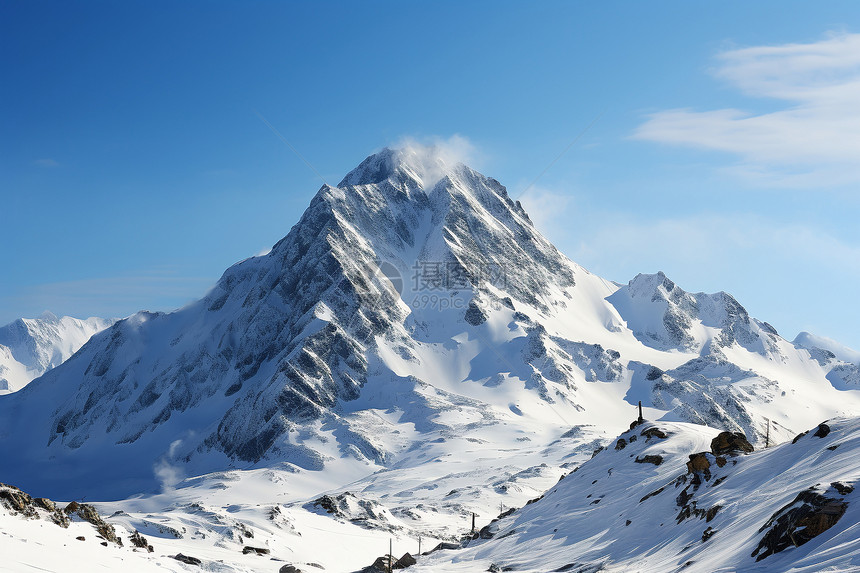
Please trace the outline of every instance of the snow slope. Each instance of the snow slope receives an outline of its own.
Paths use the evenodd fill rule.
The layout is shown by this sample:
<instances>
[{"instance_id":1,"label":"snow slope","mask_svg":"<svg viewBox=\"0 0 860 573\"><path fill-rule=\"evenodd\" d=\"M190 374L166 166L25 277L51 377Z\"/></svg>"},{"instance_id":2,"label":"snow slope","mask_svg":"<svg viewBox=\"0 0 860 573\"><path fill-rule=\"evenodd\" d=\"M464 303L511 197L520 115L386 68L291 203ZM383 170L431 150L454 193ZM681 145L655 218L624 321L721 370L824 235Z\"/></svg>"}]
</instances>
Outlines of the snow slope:
<instances>
[{"instance_id":1,"label":"snow slope","mask_svg":"<svg viewBox=\"0 0 860 573\"><path fill-rule=\"evenodd\" d=\"M37 319L19 319L0 328L0 394L10 393L21 389L34 379L65 361L89 340L93 335L110 326L115 320L92 317L84 320L66 316L59 318L49 312L45 312Z\"/></svg>"},{"instance_id":2,"label":"snow slope","mask_svg":"<svg viewBox=\"0 0 860 573\"><path fill-rule=\"evenodd\" d=\"M413 571L490 571L507 570L529 572L566 571L625 571L650 572L783 571L804 572L860 570L860 493L853 489L860 475L860 422L857 418L828 420L826 433L816 428L793 442L750 454L711 455L709 445L718 432L710 428L682 423L647 423L622 434L614 444L565 477L542 498L489 526L483 539L470 540L463 549L436 552L421 558ZM765 536L778 537L780 518L788 509L802 506L797 497L814 498L819 493L843 513L831 526L803 544L802 529L812 529L815 519L797 527L792 543L787 529L782 551L770 554L759 545ZM710 467L696 470L686 466L692 453L705 452ZM646 456L660 456L659 466L645 460ZM667 436L661 439L653 430L659 430Z\"/></svg>"}]
</instances>

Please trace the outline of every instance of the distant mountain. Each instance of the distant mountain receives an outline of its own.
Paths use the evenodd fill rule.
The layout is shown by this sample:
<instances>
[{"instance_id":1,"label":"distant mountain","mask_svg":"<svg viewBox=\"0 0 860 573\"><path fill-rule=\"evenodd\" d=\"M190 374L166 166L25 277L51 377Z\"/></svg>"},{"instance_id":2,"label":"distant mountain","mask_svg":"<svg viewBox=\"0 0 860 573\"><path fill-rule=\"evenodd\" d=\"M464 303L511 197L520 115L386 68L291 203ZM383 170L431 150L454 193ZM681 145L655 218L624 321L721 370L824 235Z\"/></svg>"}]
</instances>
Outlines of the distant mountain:
<instances>
[{"instance_id":1,"label":"distant mountain","mask_svg":"<svg viewBox=\"0 0 860 573\"><path fill-rule=\"evenodd\" d=\"M807 332L802 332L795 338L794 345L809 351L811 357L817 361L827 372L827 379L837 388L843 390L855 390L860 389L860 353L828 338L817 336Z\"/></svg>"},{"instance_id":2,"label":"distant mountain","mask_svg":"<svg viewBox=\"0 0 860 573\"><path fill-rule=\"evenodd\" d=\"M784 441L825 418L860 411L860 391L827 377L833 372L808 351L781 338L769 324L754 319L730 294L688 294L661 273L638 276L624 287L596 276L566 258L537 231L520 204L509 197L503 185L461 164L449 164L431 148L385 149L367 158L336 187L323 185L295 226L268 254L244 260L229 268L209 295L174 313L137 313L97 335L72 358L20 392L0 399L0 458L9 462L6 480L25 489L71 498L96 484L103 495L122 496L160 486L165 464L189 475L240 467L270 467L281 463L304 473L344 466L355 477L398 466L417 452L445 456L430 440L475 439L507 449L551 441L572 428L591 428L592 438L615 435L626 428L640 400L651 418L699 423L745 433L752 442Z\"/></svg>"},{"instance_id":3,"label":"distant mountain","mask_svg":"<svg viewBox=\"0 0 860 573\"><path fill-rule=\"evenodd\" d=\"M34 379L65 361L90 339L93 335L110 326L115 321L111 319L95 318L79 319L66 316L59 318L49 312L45 312L37 319L19 319L0 328L0 394L13 392L21 389Z\"/></svg>"}]
</instances>

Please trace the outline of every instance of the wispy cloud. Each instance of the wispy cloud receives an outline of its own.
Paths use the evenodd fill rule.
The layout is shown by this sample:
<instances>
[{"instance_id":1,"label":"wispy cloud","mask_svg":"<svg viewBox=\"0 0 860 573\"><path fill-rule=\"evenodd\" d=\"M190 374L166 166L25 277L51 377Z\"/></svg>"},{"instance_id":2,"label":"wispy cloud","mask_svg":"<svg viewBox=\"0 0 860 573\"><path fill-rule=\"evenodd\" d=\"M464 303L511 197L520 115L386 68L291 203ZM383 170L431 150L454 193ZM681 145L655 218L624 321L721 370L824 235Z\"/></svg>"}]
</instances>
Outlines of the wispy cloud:
<instances>
[{"instance_id":1,"label":"wispy cloud","mask_svg":"<svg viewBox=\"0 0 860 573\"><path fill-rule=\"evenodd\" d=\"M444 176L449 168L460 163L476 168L477 154L476 148L466 137L456 134L448 138L434 137L423 138L409 137L403 137L391 147L401 150L407 161L421 177L425 187L431 187Z\"/></svg>"},{"instance_id":2,"label":"wispy cloud","mask_svg":"<svg viewBox=\"0 0 860 573\"><path fill-rule=\"evenodd\" d=\"M55 168L60 166L60 163L53 159L49 158L38 159L33 161L32 164L37 167L46 168Z\"/></svg>"},{"instance_id":3,"label":"wispy cloud","mask_svg":"<svg viewBox=\"0 0 860 573\"><path fill-rule=\"evenodd\" d=\"M856 114L856 102L860 100L860 34L837 34L815 43L752 47L727 51L717 55L714 74L749 96L783 101L779 109L766 113L754 113L732 108L703 111L688 109L670 109L653 114L635 130L633 137L644 140L709 149L739 155L740 162L730 167L731 171L758 184L794 187L816 187L840 185L860 182L860 114Z\"/></svg>"}]
</instances>

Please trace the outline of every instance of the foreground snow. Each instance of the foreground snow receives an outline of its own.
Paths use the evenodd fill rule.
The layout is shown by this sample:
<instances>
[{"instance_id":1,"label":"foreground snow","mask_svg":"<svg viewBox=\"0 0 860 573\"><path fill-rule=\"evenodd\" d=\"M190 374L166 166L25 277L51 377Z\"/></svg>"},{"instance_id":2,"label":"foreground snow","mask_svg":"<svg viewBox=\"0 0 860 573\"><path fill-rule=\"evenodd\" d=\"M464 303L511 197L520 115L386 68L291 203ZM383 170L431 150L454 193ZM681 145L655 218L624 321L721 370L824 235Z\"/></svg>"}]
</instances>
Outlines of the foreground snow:
<instances>
[{"instance_id":1,"label":"foreground snow","mask_svg":"<svg viewBox=\"0 0 860 573\"><path fill-rule=\"evenodd\" d=\"M493 539L471 541L465 549L438 552L421 559L414 571L488 571L494 565L502 570L538 572L557 571L623 571L652 572L779 571L807 572L860 570L860 492L851 491L860 476L860 420L854 418L828 421L829 433L824 438L816 436L817 427L797 441L747 455L724 456L727 462L722 468L712 462L708 477L691 471L685 466L689 454L708 451L716 430L685 424L659 422L638 427L620 436L628 443L623 449L611 446L558 483L545 497L492 525ZM807 543L757 560L751 555L770 527L768 520L808 488L847 502L847 510L837 523ZM635 462L647 456L662 456L661 465ZM646 436L649 429L659 429L669 435L666 439Z\"/></svg>"},{"instance_id":2,"label":"foreground snow","mask_svg":"<svg viewBox=\"0 0 860 573\"><path fill-rule=\"evenodd\" d=\"M709 451L718 430L684 423L648 422L622 434L600 453L573 455L562 480L558 468L534 467L531 471L507 476L496 489L505 493L492 499L452 497L449 488L458 482L467 493L492 466L504 466L504 451L494 465L468 451L426 465L425 469L442 468L417 487L423 473L409 467L391 469L340 486L328 495L339 507L334 514L309 502L321 496L314 481L295 480L296 474L272 469L239 471L201 477L164 494L95 505L125 544L103 546L92 525L76 519L67 530L42 519L25 519L0 506L0 544L4 550L0 570L90 571L105 568L131 571L198 570L173 559L179 553L200 559L202 571L276 571L287 563L306 571L356 572L387 552L392 539L395 555L418 552L418 536L422 532L403 509L402 497L412 500L408 507L415 513L432 513L438 537L423 532L421 544L425 552L441 541L460 543L470 528L470 510L477 510L481 538L463 542L462 549L440 550L421 556L411 570L422 571L685 571L860 571L860 507L853 489L860 473L860 418L828 420L826 433L815 427L796 441L753 453L708 454L709 467L695 472L686 466L691 454ZM751 555L768 531L769 521L807 489L847 502L847 510L836 523L802 546L790 547L758 561ZM155 551L133 548L128 537L135 531L142 532ZM567 437L559 449L587 449L592 443ZM245 547L262 548L267 554L243 553ZM488 503L500 499L512 504L492 507ZM499 508L509 515L493 522ZM553 458L532 451L535 460Z\"/></svg>"}]
</instances>

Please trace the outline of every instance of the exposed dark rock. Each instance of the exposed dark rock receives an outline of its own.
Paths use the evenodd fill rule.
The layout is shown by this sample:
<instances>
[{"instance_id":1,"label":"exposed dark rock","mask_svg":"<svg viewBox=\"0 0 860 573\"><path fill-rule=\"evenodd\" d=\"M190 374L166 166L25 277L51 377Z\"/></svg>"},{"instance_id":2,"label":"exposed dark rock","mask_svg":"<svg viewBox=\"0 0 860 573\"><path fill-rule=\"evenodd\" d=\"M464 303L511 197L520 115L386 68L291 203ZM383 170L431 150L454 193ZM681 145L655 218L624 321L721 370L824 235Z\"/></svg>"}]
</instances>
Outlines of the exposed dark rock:
<instances>
[{"instance_id":1,"label":"exposed dark rock","mask_svg":"<svg viewBox=\"0 0 860 573\"><path fill-rule=\"evenodd\" d=\"M620 450L624 449L627 445L627 441L623 438L619 438L616 443L615 448L616 450Z\"/></svg>"},{"instance_id":2,"label":"exposed dark rock","mask_svg":"<svg viewBox=\"0 0 860 573\"><path fill-rule=\"evenodd\" d=\"M129 540L133 546L140 548L145 549L149 552L154 552L153 546L149 544L147 539L138 531L135 531L130 537L129 535Z\"/></svg>"},{"instance_id":3,"label":"exposed dark rock","mask_svg":"<svg viewBox=\"0 0 860 573\"><path fill-rule=\"evenodd\" d=\"M445 542L441 542L431 550L426 553L431 553L440 550L451 550L460 549L462 545L455 543Z\"/></svg>"},{"instance_id":4,"label":"exposed dark rock","mask_svg":"<svg viewBox=\"0 0 860 573\"><path fill-rule=\"evenodd\" d=\"M841 495L848 495L854 491L854 487L850 485L843 484L839 482L832 482L831 485Z\"/></svg>"},{"instance_id":5,"label":"exposed dark rock","mask_svg":"<svg viewBox=\"0 0 860 573\"><path fill-rule=\"evenodd\" d=\"M707 510L705 516L706 522L710 522L715 517L718 512L722 507L721 505L715 505Z\"/></svg>"},{"instance_id":6,"label":"exposed dark rock","mask_svg":"<svg viewBox=\"0 0 860 573\"><path fill-rule=\"evenodd\" d=\"M660 465L663 461L663 457L659 455L646 455L641 457L637 457L634 461L637 463L650 463L656 465Z\"/></svg>"},{"instance_id":7,"label":"exposed dark rock","mask_svg":"<svg viewBox=\"0 0 860 573\"><path fill-rule=\"evenodd\" d=\"M270 552L270 550L266 548L262 548L249 546L244 546L242 552L244 554L251 554L253 553L259 555L268 555Z\"/></svg>"},{"instance_id":8,"label":"exposed dark rock","mask_svg":"<svg viewBox=\"0 0 860 573\"><path fill-rule=\"evenodd\" d=\"M661 493L661 492L666 488L662 487L646 495L640 499L640 503L643 502L648 499ZM629 522L628 520L628 524L629 526Z\"/></svg>"},{"instance_id":9,"label":"exposed dark rock","mask_svg":"<svg viewBox=\"0 0 860 573\"><path fill-rule=\"evenodd\" d=\"M0 502L6 507L11 510L22 514L28 517L34 517L37 515L33 506L33 500L28 494L15 487L4 484L0 484Z\"/></svg>"},{"instance_id":10,"label":"exposed dark rock","mask_svg":"<svg viewBox=\"0 0 860 573\"><path fill-rule=\"evenodd\" d=\"M33 498L29 495L16 487L5 484L0 484L0 505L4 506L11 510L13 514L17 513L26 518L39 519L39 509L48 512L50 520L61 527L68 528L70 521L67 515L58 509L53 501L45 498Z\"/></svg>"},{"instance_id":11,"label":"exposed dark rock","mask_svg":"<svg viewBox=\"0 0 860 573\"><path fill-rule=\"evenodd\" d=\"M83 536L78 536L77 535L76 540L82 541L85 541L85 537Z\"/></svg>"},{"instance_id":12,"label":"exposed dark rock","mask_svg":"<svg viewBox=\"0 0 860 573\"><path fill-rule=\"evenodd\" d=\"M709 480L711 476L710 467L710 461L708 458L708 453L704 452L694 453L689 455L689 460L686 465L687 467L688 473L695 473L699 472L703 474L706 480Z\"/></svg>"},{"instance_id":13,"label":"exposed dark rock","mask_svg":"<svg viewBox=\"0 0 860 573\"><path fill-rule=\"evenodd\" d=\"M711 445L711 451L714 455L733 454L741 452L749 453L754 451L753 447L746 438L744 434L740 432L730 432L726 431L721 433L712 440Z\"/></svg>"},{"instance_id":14,"label":"exposed dark rock","mask_svg":"<svg viewBox=\"0 0 860 573\"><path fill-rule=\"evenodd\" d=\"M104 521L98 513L94 506L87 504L79 504L72 502L67 507L65 511L69 514L69 508L75 503L75 512L79 517L95 526L99 534L105 539L121 546L122 542L116 534L114 526Z\"/></svg>"},{"instance_id":15,"label":"exposed dark rock","mask_svg":"<svg viewBox=\"0 0 860 573\"><path fill-rule=\"evenodd\" d=\"M820 423L813 435L816 437L823 438L827 436L830 432L830 426L825 423Z\"/></svg>"},{"instance_id":16,"label":"exposed dark rock","mask_svg":"<svg viewBox=\"0 0 860 573\"><path fill-rule=\"evenodd\" d=\"M799 493L793 501L774 513L759 531L767 531L751 555L758 561L792 546L796 547L804 544L833 526L846 512L848 504L842 498L825 494L837 494L836 488L830 488L822 494L811 488Z\"/></svg>"},{"instance_id":17,"label":"exposed dark rock","mask_svg":"<svg viewBox=\"0 0 860 573\"><path fill-rule=\"evenodd\" d=\"M293 565L284 565L279 569L279 573L302 573L302 570L301 570L297 568Z\"/></svg>"},{"instance_id":18,"label":"exposed dark rock","mask_svg":"<svg viewBox=\"0 0 860 573\"><path fill-rule=\"evenodd\" d=\"M809 431L804 431L796 436L792 441L792 444L795 444L802 438L809 433L807 432Z\"/></svg>"},{"instance_id":19,"label":"exposed dark rock","mask_svg":"<svg viewBox=\"0 0 860 573\"><path fill-rule=\"evenodd\" d=\"M716 530L709 526L705 530L702 535L702 542L706 541L716 533Z\"/></svg>"},{"instance_id":20,"label":"exposed dark rock","mask_svg":"<svg viewBox=\"0 0 860 573\"><path fill-rule=\"evenodd\" d=\"M653 381L659 379L664 373L662 370L656 367L651 367L651 368L646 375L646 380Z\"/></svg>"},{"instance_id":21,"label":"exposed dark rock","mask_svg":"<svg viewBox=\"0 0 860 573\"><path fill-rule=\"evenodd\" d=\"M196 565L198 566L202 564L201 560L195 557L191 556L187 556L181 553L176 554L178 555L173 556L174 559L189 565Z\"/></svg>"},{"instance_id":22,"label":"exposed dark rock","mask_svg":"<svg viewBox=\"0 0 860 573\"><path fill-rule=\"evenodd\" d=\"M647 440L653 437L654 438L664 439L668 437L667 433L660 429L655 427L651 427L640 433Z\"/></svg>"},{"instance_id":23,"label":"exposed dark rock","mask_svg":"<svg viewBox=\"0 0 860 573\"><path fill-rule=\"evenodd\" d=\"M57 510L56 504L52 501L48 499L44 498L34 498L33 503L37 506L50 512L53 512Z\"/></svg>"},{"instance_id":24,"label":"exposed dark rock","mask_svg":"<svg viewBox=\"0 0 860 573\"><path fill-rule=\"evenodd\" d=\"M393 564L393 569L404 569L411 566L416 564L417 560L413 556L407 552L399 559Z\"/></svg>"},{"instance_id":25,"label":"exposed dark rock","mask_svg":"<svg viewBox=\"0 0 860 573\"><path fill-rule=\"evenodd\" d=\"M473 299L469 304L469 305L464 318L469 325L477 326L487 321L487 316L478 306Z\"/></svg>"}]
</instances>

